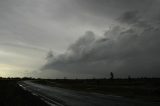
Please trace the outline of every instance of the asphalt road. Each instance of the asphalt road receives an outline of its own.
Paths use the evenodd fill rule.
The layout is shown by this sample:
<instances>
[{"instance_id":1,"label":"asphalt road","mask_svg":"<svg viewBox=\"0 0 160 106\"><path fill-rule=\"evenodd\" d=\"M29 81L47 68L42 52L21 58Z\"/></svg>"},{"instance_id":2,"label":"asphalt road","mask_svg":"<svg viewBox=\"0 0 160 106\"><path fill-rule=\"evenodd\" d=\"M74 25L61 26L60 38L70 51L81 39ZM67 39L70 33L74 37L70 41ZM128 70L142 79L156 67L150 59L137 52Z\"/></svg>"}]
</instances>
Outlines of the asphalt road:
<instances>
[{"instance_id":1,"label":"asphalt road","mask_svg":"<svg viewBox=\"0 0 160 106\"><path fill-rule=\"evenodd\" d=\"M118 96L105 95L101 94L93 93L82 92L71 90L56 87L52 87L44 85L34 83L30 81L23 81L25 82L20 82L19 85L24 88L24 89L29 91L33 94L39 96L39 97L50 105L53 106L160 106L160 103L152 102L144 102L136 100L134 100Z\"/></svg>"}]
</instances>

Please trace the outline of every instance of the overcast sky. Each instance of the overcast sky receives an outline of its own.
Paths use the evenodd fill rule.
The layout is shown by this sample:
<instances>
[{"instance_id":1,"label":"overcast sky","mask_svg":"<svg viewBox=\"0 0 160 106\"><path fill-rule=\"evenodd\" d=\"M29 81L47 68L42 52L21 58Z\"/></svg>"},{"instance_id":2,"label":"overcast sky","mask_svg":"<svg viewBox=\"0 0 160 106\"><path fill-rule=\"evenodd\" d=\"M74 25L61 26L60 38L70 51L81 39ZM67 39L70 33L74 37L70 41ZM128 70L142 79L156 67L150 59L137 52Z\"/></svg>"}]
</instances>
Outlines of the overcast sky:
<instances>
[{"instance_id":1,"label":"overcast sky","mask_svg":"<svg viewBox=\"0 0 160 106\"><path fill-rule=\"evenodd\" d=\"M66 77L75 78L108 77L110 72L114 72L117 77L126 77L129 75L135 77L160 77L160 47L159 49L160 41L160 6L160 0L0 0L0 76L5 77L22 77L26 76L52 78L61 78Z\"/></svg>"}]
</instances>

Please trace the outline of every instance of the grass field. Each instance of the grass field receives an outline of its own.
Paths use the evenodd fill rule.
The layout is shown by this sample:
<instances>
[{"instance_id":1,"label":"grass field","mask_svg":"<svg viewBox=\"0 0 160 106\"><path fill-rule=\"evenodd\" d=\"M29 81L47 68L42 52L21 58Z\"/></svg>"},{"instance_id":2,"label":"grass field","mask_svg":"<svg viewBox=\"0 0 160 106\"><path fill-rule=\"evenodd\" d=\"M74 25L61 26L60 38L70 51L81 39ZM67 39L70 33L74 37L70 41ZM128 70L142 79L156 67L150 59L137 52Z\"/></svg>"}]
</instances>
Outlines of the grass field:
<instances>
[{"instance_id":1,"label":"grass field","mask_svg":"<svg viewBox=\"0 0 160 106\"><path fill-rule=\"evenodd\" d=\"M90 92L95 92L110 95L115 95L127 97L135 99L147 100L151 101L160 102L160 79L156 78L143 78L139 79L116 79L112 80L108 79L67 79L47 80L37 80L34 82L44 84L46 85L59 87L76 90Z\"/></svg>"}]
</instances>

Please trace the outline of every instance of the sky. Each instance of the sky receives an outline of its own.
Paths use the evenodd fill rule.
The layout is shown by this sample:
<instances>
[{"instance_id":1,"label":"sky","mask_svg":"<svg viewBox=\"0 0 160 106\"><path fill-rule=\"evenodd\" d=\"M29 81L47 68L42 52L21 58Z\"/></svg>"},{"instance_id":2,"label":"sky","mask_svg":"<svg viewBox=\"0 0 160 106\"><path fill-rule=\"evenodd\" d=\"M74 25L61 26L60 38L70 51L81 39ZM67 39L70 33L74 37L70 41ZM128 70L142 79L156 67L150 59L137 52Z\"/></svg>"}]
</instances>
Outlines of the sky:
<instances>
[{"instance_id":1,"label":"sky","mask_svg":"<svg viewBox=\"0 0 160 106\"><path fill-rule=\"evenodd\" d=\"M159 49L160 41L160 0L0 0L0 77L25 77L58 78L68 77L69 78L100 78L104 77L108 78L112 71L116 77L128 77L129 75L132 77L160 77L160 47Z\"/></svg>"}]
</instances>

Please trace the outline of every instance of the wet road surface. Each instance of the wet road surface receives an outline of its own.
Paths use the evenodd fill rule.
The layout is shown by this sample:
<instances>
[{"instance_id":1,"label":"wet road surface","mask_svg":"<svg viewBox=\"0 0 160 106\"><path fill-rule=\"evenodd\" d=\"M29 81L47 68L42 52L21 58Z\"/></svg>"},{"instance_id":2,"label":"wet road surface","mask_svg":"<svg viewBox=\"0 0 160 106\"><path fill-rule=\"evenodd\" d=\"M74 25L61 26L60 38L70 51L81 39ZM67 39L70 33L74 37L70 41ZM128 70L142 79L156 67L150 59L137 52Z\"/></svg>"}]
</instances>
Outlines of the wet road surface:
<instances>
[{"instance_id":1,"label":"wet road surface","mask_svg":"<svg viewBox=\"0 0 160 106\"><path fill-rule=\"evenodd\" d=\"M136 100L134 100L118 96L105 95L96 93L90 93L77 91L60 88L56 87L52 87L35 83L34 83L30 81L24 81L19 83L19 85L24 89L29 91L33 94L39 96L39 97L50 105L53 106L160 106L160 103L152 102L144 102Z\"/></svg>"}]
</instances>

